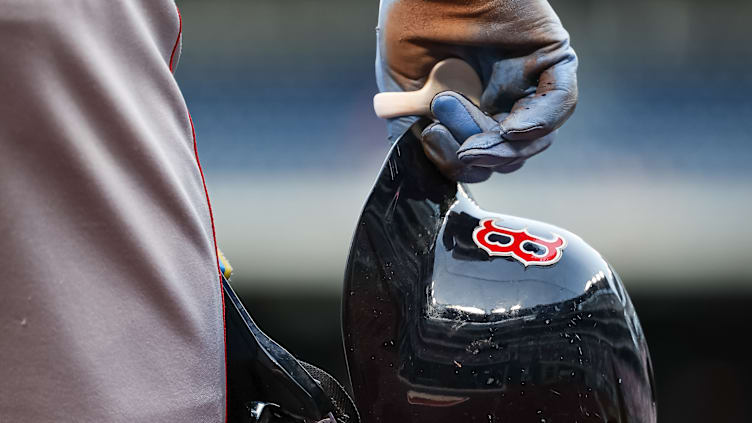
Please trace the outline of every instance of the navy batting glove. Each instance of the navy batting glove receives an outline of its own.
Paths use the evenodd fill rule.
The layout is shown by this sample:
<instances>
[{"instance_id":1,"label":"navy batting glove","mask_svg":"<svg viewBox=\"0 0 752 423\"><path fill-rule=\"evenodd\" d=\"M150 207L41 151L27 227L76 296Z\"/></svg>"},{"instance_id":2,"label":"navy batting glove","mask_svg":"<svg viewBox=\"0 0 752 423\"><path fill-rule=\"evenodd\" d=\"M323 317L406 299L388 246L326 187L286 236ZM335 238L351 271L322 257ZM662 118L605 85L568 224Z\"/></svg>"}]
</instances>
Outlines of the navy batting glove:
<instances>
[{"instance_id":1,"label":"navy batting glove","mask_svg":"<svg viewBox=\"0 0 752 423\"><path fill-rule=\"evenodd\" d=\"M448 91L438 94L432 101L431 110L434 117L438 122L427 127L423 133L423 146L427 154L447 177L463 182L479 182L489 178L493 172L508 173L521 168L526 159L543 151L550 146L554 134L550 133L536 139L511 141L503 138L499 122L509 115L502 113L492 117L484 113L465 97L455 92Z\"/></svg>"},{"instance_id":2,"label":"navy batting glove","mask_svg":"<svg viewBox=\"0 0 752 423\"><path fill-rule=\"evenodd\" d=\"M440 123L425 129L424 149L446 175L468 182L486 179L492 171L510 172L520 168L528 158L543 151L552 143L556 131L573 113L577 100L577 58L569 42L569 36L547 0L439 0L428 2L420 0L382 0L378 24L377 81L381 91L416 90L422 86L434 65L443 59L457 57L471 64L481 77L484 88L478 108L458 94L442 93L436 97L432 105L433 116ZM389 120L390 137L394 139L416 118L401 118ZM446 153L456 147L456 160Z\"/></svg>"}]
</instances>

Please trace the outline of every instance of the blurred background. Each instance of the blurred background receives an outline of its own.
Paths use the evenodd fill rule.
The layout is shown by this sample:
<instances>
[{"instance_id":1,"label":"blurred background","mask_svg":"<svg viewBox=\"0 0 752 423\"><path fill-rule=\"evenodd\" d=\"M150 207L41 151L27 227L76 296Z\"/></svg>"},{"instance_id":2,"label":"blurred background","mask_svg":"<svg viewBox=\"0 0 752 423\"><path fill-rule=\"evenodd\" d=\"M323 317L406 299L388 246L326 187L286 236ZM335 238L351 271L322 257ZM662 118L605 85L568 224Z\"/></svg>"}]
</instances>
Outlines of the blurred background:
<instances>
[{"instance_id":1,"label":"blurred background","mask_svg":"<svg viewBox=\"0 0 752 423\"><path fill-rule=\"evenodd\" d=\"M622 275L639 313L654 359L661 422L752 421L752 371L746 341L752 307L752 169L752 42L752 3L744 0L635 0L552 0L552 4L568 30L580 59L580 102L574 115L562 129L554 146L513 175L498 175L471 190L485 209L547 221L577 233L599 250ZM339 317L340 292L350 238L362 206L388 149L384 125L373 114L370 102L376 91L373 71L378 0L213 0L180 0L185 40L177 76L195 121L200 154L214 208L219 244L236 269L232 282L263 329L298 356L318 364L345 381Z\"/></svg>"}]
</instances>

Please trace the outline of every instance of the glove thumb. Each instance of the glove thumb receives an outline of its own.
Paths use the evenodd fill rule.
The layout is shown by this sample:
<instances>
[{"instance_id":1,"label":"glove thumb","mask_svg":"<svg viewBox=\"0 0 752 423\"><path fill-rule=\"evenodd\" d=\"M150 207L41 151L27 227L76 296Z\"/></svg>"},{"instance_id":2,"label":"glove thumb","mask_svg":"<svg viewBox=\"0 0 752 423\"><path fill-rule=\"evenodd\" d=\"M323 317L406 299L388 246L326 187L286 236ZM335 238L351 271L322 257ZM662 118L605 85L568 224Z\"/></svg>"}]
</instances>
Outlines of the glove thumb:
<instances>
[{"instance_id":1,"label":"glove thumb","mask_svg":"<svg viewBox=\"0 0 752 423\"><path fill-rule=\"evenodd\" d=\"M446 91L438 94L434 97L431 103L431 111L436 120L446 127L454 137L460 144L473 135L494 130L499 133L498 122L484 113L470 101L462 95L452 91Z\"/></svg>"}]
</instances>

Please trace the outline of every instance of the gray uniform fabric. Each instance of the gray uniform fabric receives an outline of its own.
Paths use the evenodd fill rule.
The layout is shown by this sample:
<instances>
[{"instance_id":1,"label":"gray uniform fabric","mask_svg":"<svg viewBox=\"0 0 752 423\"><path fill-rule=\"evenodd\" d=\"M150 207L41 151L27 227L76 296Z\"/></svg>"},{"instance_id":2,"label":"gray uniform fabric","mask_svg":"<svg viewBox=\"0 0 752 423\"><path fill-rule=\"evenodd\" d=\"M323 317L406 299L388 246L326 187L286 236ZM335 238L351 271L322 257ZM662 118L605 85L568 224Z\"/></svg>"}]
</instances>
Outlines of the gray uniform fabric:
<instances>
[{"instance_id":1,"label":"gray uniform fabric","mask_svg":"<svg viewBox=\"0 0 752 423\"><path fill-rule=\"evenodd\" d=\"M0 293L0 422L222 422L225 415L225 360L222 303L210 211L194 149L194 142L187 108L172 73L179 51L179 16L173 0L0 0Z\"/></svg>"}]
</instances>

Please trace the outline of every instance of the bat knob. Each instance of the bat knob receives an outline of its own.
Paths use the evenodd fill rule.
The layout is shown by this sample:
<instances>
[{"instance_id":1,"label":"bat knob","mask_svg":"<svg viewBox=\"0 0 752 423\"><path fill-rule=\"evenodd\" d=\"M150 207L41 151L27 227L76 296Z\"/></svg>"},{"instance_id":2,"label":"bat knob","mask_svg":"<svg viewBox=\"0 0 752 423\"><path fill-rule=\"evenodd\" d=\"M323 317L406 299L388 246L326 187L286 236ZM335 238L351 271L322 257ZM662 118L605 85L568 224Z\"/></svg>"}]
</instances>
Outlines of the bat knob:
<instances>
[{"instance_id":1,"label":"bat knob","mask_svg":"<svg viewBox=\"0 0 752 423\"><path fill-rule=\"evenodd\" d=\"M480 78L472 67L465 61L455 58L449 58L437 63L431 71L423 87L417 91L397 92L387 92L376 94L373 100L375 114L381 118L393 118L403 116L431 116L430 107L431 102L436 94L446 91L452 91L460 93L478 106L483 87Z\"/></svg>"}]
</instances>

